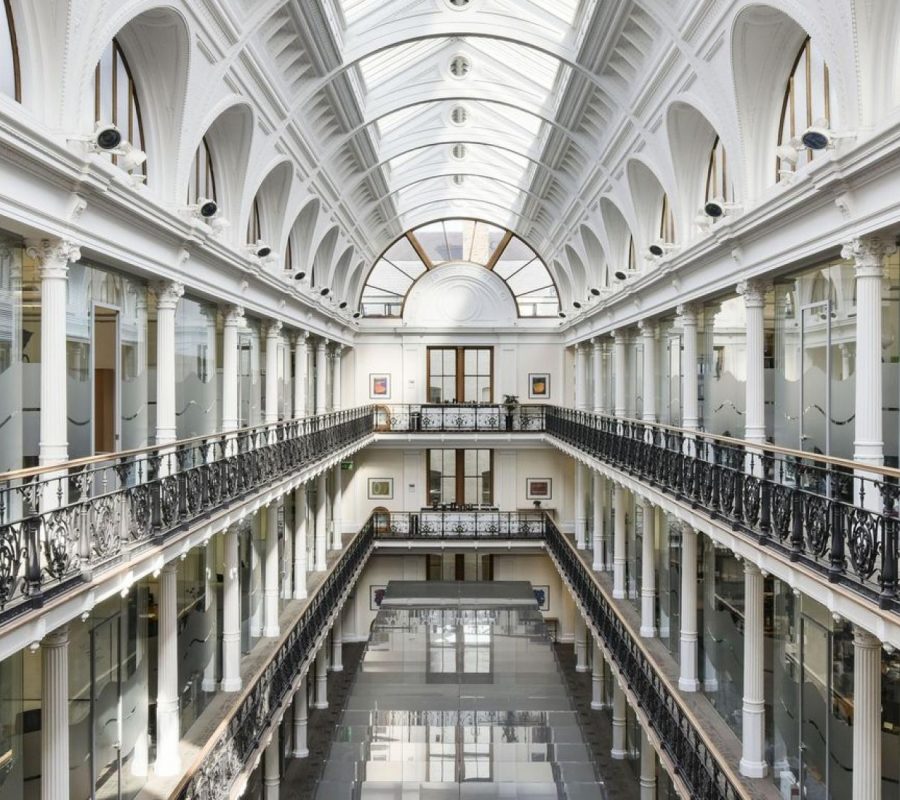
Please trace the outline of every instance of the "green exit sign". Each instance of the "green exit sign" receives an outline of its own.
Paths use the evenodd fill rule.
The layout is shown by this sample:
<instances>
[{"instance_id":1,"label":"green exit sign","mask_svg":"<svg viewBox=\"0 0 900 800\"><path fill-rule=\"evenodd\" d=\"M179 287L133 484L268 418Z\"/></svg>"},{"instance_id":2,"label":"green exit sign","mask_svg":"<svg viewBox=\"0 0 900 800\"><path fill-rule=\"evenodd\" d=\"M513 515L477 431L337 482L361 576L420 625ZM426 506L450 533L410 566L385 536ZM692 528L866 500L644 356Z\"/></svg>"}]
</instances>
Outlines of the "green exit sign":
<instances>
[{"instance_id":1,"label":"green exit sign","mask_svg":"<svg viewBox=\"0 0 900 800\"><path fill-rule=\"evenodd\" d=\"M341 470L353 470L353 460L345 460L341 462Z\"/></svg>"}]
</instances>

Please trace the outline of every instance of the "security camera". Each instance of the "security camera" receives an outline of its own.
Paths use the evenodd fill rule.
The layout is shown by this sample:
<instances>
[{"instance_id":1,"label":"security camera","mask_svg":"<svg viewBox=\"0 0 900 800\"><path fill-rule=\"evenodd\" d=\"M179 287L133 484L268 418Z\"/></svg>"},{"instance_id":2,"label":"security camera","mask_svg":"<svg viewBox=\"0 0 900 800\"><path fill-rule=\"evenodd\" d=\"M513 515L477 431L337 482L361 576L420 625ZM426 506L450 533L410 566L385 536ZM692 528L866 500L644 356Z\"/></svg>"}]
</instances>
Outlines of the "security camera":
<instances>
[{"instance_id":1,"label":"security camera","mask_svg":"<svg viewBox=\"0 0 900 800\"><path fill-rule=\"evenodd\" d=\"M596 297L600 295L601 293L599 289L595 288L591 288L590 290L590 294Z\"/></svg>"},{"instance_id":2,"label":"security camera","mask_svg":"<svg viewBox=\"0 0 900 800\"><path fill-rule=\"evenodd\" d=\"M659 258L677 249L677 245L660 239L650 245L648 249L649 253L652 258Z\"/></svg>"},{"instance_id":3,"label":"security camera","mask_svg":"<svg viewBox=\"0 0 900 800\"><path fill-rule=\"evenodd\" d=\"M213 219L218 213L218 205L214 200L207 198L200 198L197 203L197 212L199 216L205 219Z\"/></svg>"},{"instance_id":4,"label":"security camera","mask_svg":"<svg viewBox=\"0 0 900 800\"><path fill-rule=\"evenodd\" d=\"M717 198L707 202L703 208L703 213L712 219L720 219L729 212L735 211L740 209L740 205L733 203L726 203L722 198Z\"/></svg>"},{"instance_id":5,"label":"security camera","mask_svg":"<svg viewBox=\"0 0 900 800\"><path fill-rule=\"evenodd\" d=\"M123 143L123 137L119 129L113 124L100 121L96 121L92 134L85 136L77 136L69 137L69 141L79 141L86 142L91 150L95 152L100 151L112 151L117 149Z\"/></svg>"},{"instance_id":6,"label":"security camera","mask_svg":"<svg viewBox=\"0 0 900 800\"><path fill-rule=\"evenodd\" d=\"M800 143L805 147L811 150L815 151L827 149L833 149L836 140L848 138L855 138L855 133L839 133L829 128L828 120L824 118L819 118L811 126L804 131L800 138Z\"/></svg>"},{"instance_id":7,"label":"security camera","mask_svg":"<svg viewBox=\"0 0 900 800\"><path fill-rule=\"evenodd\" d=\"M348 304L347 301L341 301L338 306L342 310L346 308Z\"/></svg>"},{"instance_id":8,"label":"security camera","mask_svg":"<svg viewBox=\"0 0 900 800\"><path fill-rule=\"evenodd\" d=\"M330 294L330 289L326 287L327 288L322 288L319 292L321 296L326 297Z\"/></svg>"},{"instance_id":9,"label":"security camera","mask_svg":"<svg viewBox=\"0 0 900 800\"><path fill-rule=\"evenodd\" d=\"M561 318L566 318L567 314L563 311L559 311L557 315Z\"/></svg>"},{"instance_id":10,"label":"security camera","mask_svg":"<svg viewBox=\"0 0 900 800\"><path fill-rule=\"evenodd\" d=\"M361 316L361 312L357 311L352 314L353 319L359 319Z\"/></svg>"},{"instance_id":11,"label":"security camera","mask_svg":"<svg viewBox=\"0 0 900 800\"><path fill-rule=\"evenodd\" d=\"M257 241L254 245L250 245L249 249L252 254L260 258L266 258L272 253L271 247L262 241Z\"/></svg>"},{"instance_id":12,"label":"security camera","mask_svg":"<svg viewBox=\"0 0 900 800\"><path fill-rule=\"evenodd\" d=\"M579 301L573 301L573 307L576 309L581 309L582 305Z\"/></svg>"},{"instance_id":13,"label":"security camera","mask_svg":"<svg viewBox=\"0 0 900 800\"><path fill-rule=\"evenodd\" d=\"M294 275L294 279L300 281L298 280L303 280L306 276L306 272L301 270L301 271L296 272Z\"/></svg>"},{"instance_id":14,"label":"security camera","mask_svg":"<svg viewBox=\"0 0 900 800\"><path fill-rule=\"evenodd\" d=\"M622 270L617 270L613 273L616 280L622 281L626 280L627 276L626 272Z\"/></svg>"}]
</instances>

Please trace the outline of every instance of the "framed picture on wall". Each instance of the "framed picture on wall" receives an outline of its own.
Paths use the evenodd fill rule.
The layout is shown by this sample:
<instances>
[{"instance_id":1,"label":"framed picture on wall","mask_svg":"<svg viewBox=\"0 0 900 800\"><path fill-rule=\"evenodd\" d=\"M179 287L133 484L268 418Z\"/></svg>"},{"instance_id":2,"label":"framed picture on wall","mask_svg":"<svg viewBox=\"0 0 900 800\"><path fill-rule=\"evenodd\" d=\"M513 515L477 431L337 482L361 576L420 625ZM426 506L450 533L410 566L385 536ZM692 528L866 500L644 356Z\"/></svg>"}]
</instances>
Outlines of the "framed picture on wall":
<instances>
[{"instance_id":1,"label":"framed picture on wall","mask_svg":"<svg viewBox=\"0 0 900 800\"><path fill-rule=\"evenodd\" d=\"M369 585L370 597L370 610L377 611L380 607L385 595L386 587L382 585Z\"/></svg>"},{"instance_id":2,"label":"framed picture on wall","mask_svg":"<svg viewBox=\"0 0 900 800\"><path fill-rule=\"evenodd\" d=\"M373 374L369 375L370 383L370 399L385 400L390 399L391 392L390 379L390 374Z\"/></svg>"},{"instance_id":3,"label":"framed picture on wall","mask_svg":"<svg viewBox=\"0 0 900 800\"><path fill-rule=\"evenodd\" d=\"M550 500L552 497L552 479L548 478L526 478L526 499L531 500Z\"/></svg>"},{"instance_id":4,"label":"framed picture on wall","mask_svg":"<svg viewBox=\"0 0 900 800\"><path fill-rule=\"evenodd\" d=\"M393 478L368 478L368 499L373 500L392 500L394 496L394 485Z\"/></svg>"},{"instance_id":5,"label":"framed picture on wall","mask_svg":"<svg viewBox=\"0 0 900 800\"><path fill-rule=\"evenodd\" d=\"M534 596L540 611L547 612L550 610L549 595L549 586L545 585L532 585Z\"/></svg>"},{"instance_id":6,"label":"framed picture on wall","mask_svg":"<svg viewBox=\"0 0 900 800\"><path fill-rule=\"evenodd\" d=\"M550 399L550 373L529 373L528 378L529 399Z\"/></svg>"}]
</instances>

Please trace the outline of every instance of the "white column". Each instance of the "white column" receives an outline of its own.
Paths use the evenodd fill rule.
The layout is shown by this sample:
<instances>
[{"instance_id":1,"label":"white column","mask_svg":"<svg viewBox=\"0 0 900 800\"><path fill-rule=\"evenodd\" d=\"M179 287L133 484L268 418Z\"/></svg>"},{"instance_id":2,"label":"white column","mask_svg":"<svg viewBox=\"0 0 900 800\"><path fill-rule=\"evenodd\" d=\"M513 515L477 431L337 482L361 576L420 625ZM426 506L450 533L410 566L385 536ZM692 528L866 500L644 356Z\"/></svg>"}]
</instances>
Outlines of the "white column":
<instances>
[{"instance_id":1,"label":"white column","mask_svg":"<svg viewBox=\"0 0 900 800\"><path fill-rule=\"evenodd\" d=\"M294 599L301 600L307 598L307 518L306 487L305 483L294 490L294 544L293 548L294 564Z\"/></svg>"},{"instance_id":2,"label":"white column","mask_svg":"<svg viewBox=\"0 0 900 800\"><path fill-rule=\"evenodd\" d=\"M294 745L293 758L306 758L309 754L307 739L308 710L307 687L307 675L304 676L294 696L293 703Z\"/></svg>"},{"instance_id":3,"label":"white column","mask_svg":"<svg viewBox=\"0 0 900 800\"><path fill-rule=\"evenodd\" d=\"M178 661L177 564L171 561L162 568L159 579L158 647L157 728L157 751L155 773L161 776L177 775L181 769L179 746L180 736Z\"/></svg>"},{"instance_id":4,"label":"white column","mask_svg":"<svg viewBox=\"0 0 900 800\"><path fill-rule=\"evenodd\" d=\"M763 575L757 566L745 560L744 565L745 620L743 657L744 689L742 713L742 757L740 763L740 771L743 775L756 778L765 776L767 772L765 752L764 657L763 594Z\"/></svg>"},{"instance_id":5,"label":"white column","mask_svg":"<svg viewBox=\"0 0 900 800\"><path fill-rule=\"evenodd\" d=\"M238 528L230 527L224 535L223 584L222 680L219 688L224 692L238 692L242 687L240 672L240 574Z\"/></svg>"},{"instance_id":6,"label":"white column","mask_svg":"<svg viewBox=\"0 0 900 800\"><path fill-rule=\"evenodd\" d=\"M343 608L337 614L332 629L332 660L331 668L333 672L343 672L342 654L343 634Z\"/></svg>"},{"instance_id":7,"label":"white column","mask_svg":"<svg viewBox=\"0 0 900 800\"><path fill-rule=\"evenodd\" d=\"M327 487L326 474L323 470L317 477L315 519L315 535L314 548L315 560L314 571L324 571L327 566L327 539L326 516L326 501Z\"/></svg>"},{"instance_id":8,"label":"white column","mask_svg":"<svg viewBox=\"0 0 900 800\"><path fill-rule=\"evenodd\" d=\"M69 721L68 628L64 626L49 634L41 642L42 686L41 719L41 800L66 800L70 797L69 776Z\"/></svg>"},{"instance_id":9,"label":"white column","mask_svg":"<svg viewBox=\"0 0 900 800\"><path fill-rule=\"evenodd\" d=\"M698 321L702 306L695 304L685 304L678 307L682 328L682 427L694 430L699 427L698 372Z\"/></svg>"},{"instance_id":10,"label":"white column","mask_svg":"<svg viewBox=\"0 0 900 800\"><path fill-rule=\"evenodd\" d=\"M623 417L627 415L627 393L628 389L627 380L626 334L624 330L618 330L614 333L613 366L615 381L614 414Z\"/></svg>"},{"instance_id":11,"label":"white column","mask_svg":"<svg viewBox=\"0 0 900 800\"><path fill-rule=\"evenodd\" d=\"M307 388L307 345L306 341L307 333L298 333L293 339L294 378L293 401L293 418L300 418L306 416Z\"/></svg>"},{"instance_id":12,"label":"white column","mask_svg":"<svg viewBox=\"0 0 900 800\"><path fill-rule=\"evenodd\" d=\"M745 390L745 438L751 442L764 444L766 440L765 415L764 339L764 313L767 284L756 280L740 282L736 290L743 296L746 312L745 322L746 330L746 354L747 368Z\"/></svg>"},{"instance_id":13,"label":"white column","mask_svg":"<svg viewBox=\"0 0 900 800\"><path fill-rule=\"evenodd\" d=\"M882 773L881 692L881 653L880 642L875 636L857 626L854 631L854 687L852 797L856 800L880 800L882 793L881 779Z\"/></svg>"},{"instance_id":14,"label":"white column","mask_svg":"<svg viewBox=\"0 0 900 800\"><path fill-rule=\"evenodd\" d=\"M614 599L624 599L626 595L626 508L627 504L626 489L617 483L614 489L614 532L613 555L613 576L614 582L613 595Z\"/></svg>"},{"instance_id":15,"label":"white column","mask_svg":"<svg viewBox=\"0 0 900 800\"><path fill-rule=\"evenodd\" d=\"M273 727L273 732L264 754L263 772L264 794L265 800L278 800L281 779L279 774L280 768L280 728L276 723Z\"/></svg>"},{"instance_id":16,"label":"white column","mask_svg":"<svg viewBox=\"0 0 900 800\"><path fill-rule=\"evenodd\" d=\"M574 363L575 375L575 407L579 410L587 410L586 364L586 357L587 353L586 346L581 343L577 343L574 347L574 351L575 359Z\"/></svg>"},{"instance_id":17,"label":"white column","mask_svg":"<svg viewBox=\"0 0 900 800\"><path fill-rule=\"evenodd\" d=\"M605 391L605 385L603 380L602 359L602 345L599 338L593 338L591 345L591 361L593 392L593 409L594 413L603 413L606 404Z\"/></svg>"},{"instance_id":18,"label":"white column","mask_svg":"<svg viewBox=\"0 0 900 800\"><path fill-rule=\"evenodd\" d=\"M592 666L592 695L591 708L594 710L601 710L607 707L607 700L605 696L605 681L606 663L599 646L594 639L593 643Z\"/></svg>"},{"instance_id":19,"label":"white column","mask_svg":"<svg viewBox=\"0 0 900 800\"><path fill-rule=\"evenodd\" d=\"M223 309L223 367L222 400L222 430L232 430L237 428L239 424L238 393L238 332L243 320L244 311L242 307L233 305Z\"/></svg>"},{"instance_id":20,"label":"white column","mask_svg":"<svg viewBox=\"0 0 900 800\"><path fill-rule=\"evenodd\" d=\"M604 497L603 488L603 477L599 471L592 471L592 512L593 516L592 529L593 557L592 568L597 571L601 571L603 566L604 513L603 502Z\"/></svg>"},{"instance_id":21,"label":"white column","mask_svg":"<svg viewBox=\"0 0 900 800\"><path fill-rule=\"evenodd\" d=\"M175 316L178 300L184 295L184 286L176 282L159 282L152 287L156 297L157 309L157 358L156 379L157 383L156 404L156 444L161 445L175 441L177 436L176 419L176 400L175 396L176 384L175 353Z\"/></svg>"},{"instance_id":22,"label":"white column","mask_svg":"<svg viewBox=\"0 0 900 800\"><path fill-rule=\"evenodd\" d=\"M575 530L576 546L580 549L585 548L586 528L586 488L587 468L579 461L575 461L575 485L574 489L575 499Z\"/></svg>"},{"instance_id":23,"label":"white column","mask_svg":"<svg viewBox=\"0 0 900 800\"><path fill-rule=\"evenodd\" d=\"M697 692L699 687L698 675L697 591L697 533L688 523L682 523L681 592L680 666L679 687L684 692Z\"/></svg>"},{"instance_id":24,"label":"white column","mask_svg":"<svg viewBox=\"0 0 900 800\"><path fill-rule=\"evenodd\" d=\"M614 682L612 710L612 741L611 758L618 760L623 760L627 757L626 704L626 698L621 683L621 679L617 676Z\"/></svg>"},{"instance_id":25,"label":"white column","mask_svg":"<svg viewBox=\"0 0 900 800\"><path fill-rule=\"evenodd\" d=\"M268 637L276 637L280 634L279 619L279 590L278 529L277 525L278 511L278 502L273 502L266 506L266 531L264 565L264 621L263 636Z\"/></svg>"},{"instance_id":26,"label":"white column","mask_svg":"<svg viewBox=\"0 0 900 800\"><path fill-rule=\"evenodd\" d=\"M576 659L576 672L587 672L590 668L587 662L587 630L585 621L580 610L576 603L575 612L575 638L574 647Z\"/></svg>"},{"instance_id":27,"label":"white column","mask_svg":"<svg viewBox=\"0 0 900 800\"><path fill-rule=\"evenodd\" d=\"M217 553L216 540L213 536L206 544L205 565L205 612L211 628L206 655L207 660L204 670L204 675L201 688L205 692L215 692L217 687L217 661L219 632L218 627Z\"/></svg>"},{"instance_id":28,"label":"white column","mask_svg":"<svg viewBox=\"0 0 900 800\"><path fill-rule=\"evenodd\" d=\"M270 321L266 327L266 376L265 381L266 393L264 413L264 421L267 425L277 423L279 415L278 410L278 381L279 347L281 340L282 323L278 321Z\"/></svg>"},{"instance_id":29,"label":"white column","mask_svg":"<svg viewBox=\"0 0 900 800\"><path fill-rule=\"evenodd\" d=\"M657 794L656 761L656 754L643 727L642 726L641 731L640 781L640 800L656 800Z\"/></svg>"},{"instance_id":30,"label":"white column","mask_svg":"<svg viewBox=\"0 0 900 800\"><path fill-rule=\"evenodd\" d=\"M342 516L343 489L342 480L342 472L340 462L334 466L332 473L332 487L333 491L332 502L332 542L331 547L335 550L340 550L342 546L342 529L343 525Z\"/></svg>"},{"instance_id":31,"label":"white column","mask_svg":"<svg viewBox=\"0 0 900 800\"><path fill-rule=\"evenodd\" d=\"M658 422L656 383L657 379L657 367L656 363L657 349L657 336L658 330L656 324L647 320L641 320L638 325L641 332L643 351L643 407L642 420L649 422Z\"/></svg>"},{"instance_id":32,"label":"white column","mask_svg":"<svg viewBox=\"0 0 900 800\"><path fill-rule=\"evenodd\" d=\"M249 581L250 623L250 634L253 638L263 636L264 624L265 593L264 573L265 551L265 543L262 537L262 516L264 512L260 510L253 516L251 524L250 570Z\"/></svg>"},{"instance_id":33,"label":"white column","mask_svg":"<svg viewBox=\"0 0 900 800\"><path fill-rule=\"evenodd\" d=\"M278 563L280 585L279 590L279 598L288 602L294 597L293 582L294 584L293 571L294 562L293 553L294 526L293 521L294 507L292 501L292 495L283 495L279 502L283 511L283 524L280 556Z\"/></svg>"},{"instance_id":34,"label":"white column","mask_svg":"<svg viewBox=\"0 0 900 800\"><path fill-rule=\"evenodd\" d=\"M315 663L316 675L315 698L314 708L318 709L328 709L327 688L327 670L326 653L327 641L322 644L317 654Z\"/></svg>"},{"instance_id":35,"label":"white column","mask_svg":"<svg viewBox=\"0 0 900 800\"><path fill-rule=\"evenodd\" d=\"M652 503L644 498L643 503L643 518L641 596L641 621L640 636L650 638L657 636L656 615L656 566L655 557L656 521L656 510Z\"/></svg>"},{"instance_id":36,"label":"white column","mask_svg":"<svg viewBox=\"0 0 900 800\"><path fill-rule=\"evenodd\" d=\"M67 365L66 320L67 288L69 264L81 260L80 250L73 242L65 240L45 239L27 241L27 255L38 263L40 279L40 301L41 305L40 326L40 355L41 359L39 460L41 467L68 460L67 422Z\"/></svg>"},{"instance_id":37,"label":"white column","mask_svg":"<svg viewBox=\"0 0 900 800\"><path fill-rule=\"evenodd\" d=\"M856 283L856 373L854 459L867 464L882 465L884 461L883 445L882 320L883 259L897 250L894 245L877 237L867 237L852 240L843 246L841 257L854 260Z\"/></svg>"},{"instance_id":38,"label":"white column","mask_svg":"<svg viewBox=\"0 0 900 800\"><path fill-rule=\"evenodd\" d=\"M342 359L343 345L339 344L334 345L333 358L332 400L332 406L334 411L339 411L342 407Z\"/></svg>"},{"instance_id":39,"label":"white column","mask_svg":"<svg viewBox=\"0 0 900 800\"><path fill-rule=\"evenodd\" d=\"M327 405L327 372L328 368L327 347L327 340L319 340L316 351L316 394L315 413L318 415L326 413Z\"/></svg>"},{"instance_id":40,"label":"white column","mask_svg":"<svg viewBox=\"0 0 900 800\"><path fill-rule=\"evenodd\" d=\"M305 412L305 416L311 416L316 413L315 404L314 369L315 347L313 339L307 334L305 341L305 363L306 367L305 371L305 399L306 397Z\"/></svg>"}]
</instances>

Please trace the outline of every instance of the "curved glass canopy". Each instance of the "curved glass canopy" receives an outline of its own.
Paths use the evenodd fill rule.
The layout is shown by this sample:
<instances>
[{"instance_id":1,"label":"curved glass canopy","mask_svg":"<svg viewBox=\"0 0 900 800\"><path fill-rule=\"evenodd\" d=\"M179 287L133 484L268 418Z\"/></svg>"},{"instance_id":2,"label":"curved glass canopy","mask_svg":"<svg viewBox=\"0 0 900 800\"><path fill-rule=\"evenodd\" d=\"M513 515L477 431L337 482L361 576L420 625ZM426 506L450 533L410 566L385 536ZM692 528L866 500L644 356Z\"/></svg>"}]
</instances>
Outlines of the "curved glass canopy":
<instances>
[{"instance_id":1,"label":"curved glass canopy","mask_svg":"<svg viewBox=\"0 0 900 800\"><path fill-rule=\"evenodd\" d=\"M531 247L509 230L479 220L452 218L422 225L407 232L392 244L370 270L363 290L360 310L365 317L401 317L406 296L416 280L429 270L450 262L475 264L492 271L506 282L515 299L520 317L553 317L559 313L559 300L556 286L547 268Z\"/></svg>"}]
</instances>

